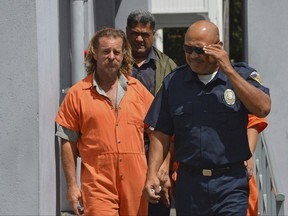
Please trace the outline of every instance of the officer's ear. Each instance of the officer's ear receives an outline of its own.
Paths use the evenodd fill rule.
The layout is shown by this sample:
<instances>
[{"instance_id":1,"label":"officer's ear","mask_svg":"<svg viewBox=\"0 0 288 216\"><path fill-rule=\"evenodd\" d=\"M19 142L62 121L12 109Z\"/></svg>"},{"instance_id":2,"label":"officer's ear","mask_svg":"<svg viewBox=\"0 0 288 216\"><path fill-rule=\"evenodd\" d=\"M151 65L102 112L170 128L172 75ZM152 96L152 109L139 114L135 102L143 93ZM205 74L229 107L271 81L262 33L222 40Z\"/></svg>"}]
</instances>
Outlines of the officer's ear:
<instances>
[{"instance_id":1,"label":"officer's ear","mask_svg":"<svg viewBox=\"0 0 288 216\"><path fill-rule=\"evenodd\" d=\"M218 43L220 45L221 45L222 48L224 44L223 41L220 40Z\"/></svg>"}]
</instances>

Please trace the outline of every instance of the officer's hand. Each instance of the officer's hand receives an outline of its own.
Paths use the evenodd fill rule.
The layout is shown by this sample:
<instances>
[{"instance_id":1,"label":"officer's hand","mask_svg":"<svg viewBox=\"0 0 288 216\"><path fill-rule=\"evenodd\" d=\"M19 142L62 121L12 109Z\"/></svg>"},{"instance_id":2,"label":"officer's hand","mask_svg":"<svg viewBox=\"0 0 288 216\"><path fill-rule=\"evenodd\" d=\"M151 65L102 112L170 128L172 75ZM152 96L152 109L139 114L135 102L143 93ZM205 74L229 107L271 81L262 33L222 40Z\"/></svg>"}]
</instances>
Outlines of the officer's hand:
<instances>
[{"instance_id":1,"label":"officer's hand","mask_svg":"<svg viewBox=\"0 0 288 216\"><path fill-rule=\"evenodd\" d=\"M156 174L154 175L147 175L147 176L144 189L143 192L145 196L146 199L151 203L158 203L160 199L160 195L159 195L162 188L160 185L160 181Z\"/></svg>"},{"instance_id":2,"label":"officer's hand","mask_svg":"<svg viewBox=\"0 0 288 216\"><path fill-rule=\"evenodd\" d=\"M157 174L159 174L158 178L159 176L160 183L162 187L162 191L160 193L161 198L166 207L169 208L170 206L169 192L171 188L171 182L169 176L167 172L162 172Z\"/></svg>"},{"instance_id":3,"label":"officer's hand","mask_svg":"<svg viewBox=\"0 0 288 216\"><path fill-rule=\"evenodd\" d=\"M218 63L220 68L221 68L224 73L228 70L231 70L232 68L228 54L224 49L222 45L218 43L219 44L213 44L206 46L205 45L203 49L205 52L205 54L210 56L217 60Z\"/></svg>"},{"instance_id":4,"label":"officer's hand","mask_svg":"<svg viewBox=\"0 0 288 216\"><path fill-rule=\"evenodd\" d=\"M82 215L81 214L78 208L78 203L82 204L82 199L81 192L77 185L69 187L68 186L66 197L70 207L73 212L78 216Z\"/></svg>"}]
</instances>

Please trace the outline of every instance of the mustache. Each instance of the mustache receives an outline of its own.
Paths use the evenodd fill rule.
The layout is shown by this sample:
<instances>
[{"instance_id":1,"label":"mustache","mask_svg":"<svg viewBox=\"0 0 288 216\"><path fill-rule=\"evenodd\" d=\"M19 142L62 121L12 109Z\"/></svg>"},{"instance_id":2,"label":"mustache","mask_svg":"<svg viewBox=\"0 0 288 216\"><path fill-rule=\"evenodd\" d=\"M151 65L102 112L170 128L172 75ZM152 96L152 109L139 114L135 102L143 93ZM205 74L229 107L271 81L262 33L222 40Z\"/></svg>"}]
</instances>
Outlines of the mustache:
<instances>
[{"instance_id":1,"label":"mustache","mask_svg":"<svg viewBox=\"0 0 288 216\"><path fill-rule=\"evenodd\" d=\"M104 62L105 65L113 66L117 66L119 64L117 60L115 59L106 59Z\"/></svg>"}]
</instances>

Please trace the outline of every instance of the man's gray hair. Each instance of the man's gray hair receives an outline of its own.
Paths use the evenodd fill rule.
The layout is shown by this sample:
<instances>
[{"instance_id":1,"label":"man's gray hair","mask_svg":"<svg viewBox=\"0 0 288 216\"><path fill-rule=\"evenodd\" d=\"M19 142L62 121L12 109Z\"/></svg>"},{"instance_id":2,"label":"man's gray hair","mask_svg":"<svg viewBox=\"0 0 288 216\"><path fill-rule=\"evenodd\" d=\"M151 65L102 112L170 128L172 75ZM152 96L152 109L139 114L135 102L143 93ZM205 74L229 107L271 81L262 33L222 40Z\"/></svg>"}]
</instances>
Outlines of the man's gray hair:
<instances>
[{"instance_id":1,"label":"man's gray hair","mask_svg":"<svg viewBox=\"0 0 288 216\"><path fill-rule=\"evenodd\" d=\"M153 14L148 11L142 10L135 10L130 13L127 19L127 27L132 28L135 24L139 24L140 23L145 24L150 23L152 31L153 30L155 29L155 18Z\"/></svg>"}]
</instances>

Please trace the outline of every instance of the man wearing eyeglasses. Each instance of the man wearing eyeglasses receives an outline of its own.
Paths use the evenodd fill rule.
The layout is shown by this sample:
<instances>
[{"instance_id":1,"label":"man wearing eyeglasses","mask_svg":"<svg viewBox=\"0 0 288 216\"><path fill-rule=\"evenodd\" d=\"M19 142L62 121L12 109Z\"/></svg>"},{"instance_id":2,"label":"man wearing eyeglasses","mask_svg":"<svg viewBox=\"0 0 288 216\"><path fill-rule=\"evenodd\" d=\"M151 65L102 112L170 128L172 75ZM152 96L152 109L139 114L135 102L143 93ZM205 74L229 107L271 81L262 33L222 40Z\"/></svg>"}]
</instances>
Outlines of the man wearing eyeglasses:
<instances>
[{"instance_id":1,"label":"man wearing eyeglasses","mask_svg":"<svg viewBox=\"0 0 288 216\"><path fill-rule=\"evenodd\" d=\"M126 31L127 37L132 49L132 55L135 62L133 68L132 76L136 78L154 95L159 91L160 87L165 76L169 74L172 70L176 68L176 64L173 60L153 46L154 37L155 33L155 18L149 11L139 10L135 10L128 14ZM169 216L170 212L170 208L168 208L161 202L155 204L149 204L148 216ZM145 147L146 155L148 154L149 138L146 133L144 136L145 143ZM164 170L169 170L169 155L163 165L167 166ZM162 167L159 172L163 171L165 167Z\"/></svg>"},{"instance_id":2,"label":"man wearing eyeglasses","mask_svg":"<svg viewBox=\"0 0 288 216\"><path fill-rule=\"evenodd\" d=\"M257 71L243 63L231 64L227 53L223 48L223 44L219 37L219 31L217 26L209 21L202 20L194 23L189 27L185 35L184 46L186 64L177 68L164 79L163 84L152 103L144 122L154 128L150 135L150 146L148 168L144 192L149 202L154 203L160 199L159 192L163 186L156 174L169 149L171 136L174 135L174 159L180 163L178 171L174 198L175 198L176 215L246 215L249 191L248 182L249 178L247 170L243 163L251 157L247 135L248 114L253 114L258 117L265 117L270 113L271 104L269 89L263 86Z\"/></svg>"}]
</instances>

